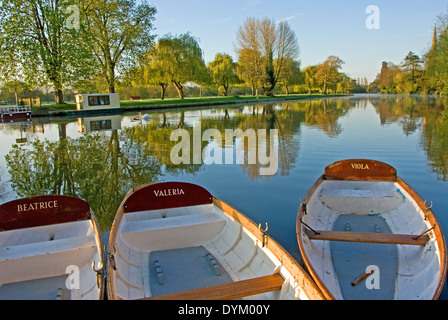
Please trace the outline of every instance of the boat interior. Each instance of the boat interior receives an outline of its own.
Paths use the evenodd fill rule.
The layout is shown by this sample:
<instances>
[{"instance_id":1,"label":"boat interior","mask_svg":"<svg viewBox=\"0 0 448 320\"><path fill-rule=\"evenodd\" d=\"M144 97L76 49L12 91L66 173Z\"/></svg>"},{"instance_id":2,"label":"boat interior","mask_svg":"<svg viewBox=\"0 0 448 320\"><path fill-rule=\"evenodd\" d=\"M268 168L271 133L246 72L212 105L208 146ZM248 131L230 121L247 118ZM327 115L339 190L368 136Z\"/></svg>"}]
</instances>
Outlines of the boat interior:
<instances>
[{"instance_id":1,"label":"boat interior","mask_svg":"<svg viewBox=\"0 0 448 320\"><path fill-rule=\"evenodd\" d=\"M321 280L336 299L431 299L438 285L440 274L440 252L429 222L425 217L425 213L401 186L396 182L352 181L340 181L324 180L306 202L306 213L302 217L304 224L302 228L303 245L310 263ZM372 276L362 284L355 284L354 279L373 270Z\"/></svg>"},{"instance_id":2,"label":"boat interior","mask_svg":"<svg viewBox=\"0 0 448 320\"><path fill-rule=\"evenodd\" d=\"M305 294L298 289L294 280L278 259L239 223L214 204L202 204L185 207L134 212L124 214L118 229L114 248L108 248L112 251L115 268L112 279L117 299L165 298L170 299L207 299L214 297L224 299L242 298L265 299L289 299L306 298Z\"/></svg>"},{"instance_id":3,"label":"boat interior","mask_svg":"<svg viewBox=\"0 0 448 320\"><path fill-rule=\"evenodd\" d=\"M97 284L97 274L92 268L92 262L97 270L101 268L101 259L98 249L100 245L96 240L94 228L90 219L74 222L11 230L0 232L0 300L17 299L22 300L31 299L35 300L74 299L98 299L100 293ZM29 268L30 264L34 268Z\"/></svg>"}]
</instances>

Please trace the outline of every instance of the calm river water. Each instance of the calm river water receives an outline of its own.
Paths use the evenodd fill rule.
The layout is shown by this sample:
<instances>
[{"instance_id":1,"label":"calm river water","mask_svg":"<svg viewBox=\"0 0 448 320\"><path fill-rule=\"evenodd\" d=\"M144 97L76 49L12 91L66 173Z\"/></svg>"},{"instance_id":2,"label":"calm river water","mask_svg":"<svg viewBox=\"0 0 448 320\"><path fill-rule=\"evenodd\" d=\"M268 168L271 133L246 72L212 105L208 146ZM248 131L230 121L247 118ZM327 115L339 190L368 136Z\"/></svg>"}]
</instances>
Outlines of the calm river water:
<instances>
[{"instance_id":1,"label":"calm river water","mask_svg":"<svg viewBox=\"0 0 448 320\"><path fill-rule=\"evenodd\" d=\"M356 95L349 97L270 104L246 105L237 107L189 109L149 112L150 120L135 121L136 113L112 116L81 118L33 118L31 123L0 123L0 203L20 197L54 193L74 195L84 198L89 202L106 237L117 209L126 192L133 186L161 181L187 181L203 186L216 196L232 205L257 223L269 224L268 234L277 240L295 257L300 258L296 239L295 224L300 200L328 164L342 159L365 158L383 161L395 167L399 176L415 189L428 203L433 202L433 209L446 233L448 229L448 99L425 97ZM271 175L260 175L261 162L238 164L234 157L232 162L225 158L227 150L240 150L241 145L237 138L232 145L225 141L226 128L243 130L278 129L278 140L268 134L266 140L257 135L257 149L273 142L270 150L278 149L278 169ZM190 138L191 154L181 154L191 159L191 164L173 164L170 152L179 142L170 140L171 132L180 127ZM194 164L194 134L198 132L203 136L208 128L222 134L221 138L214 136L201 142L200 149L206 150L202 162ZM222 164L210 163L222 151ZM246 145L246 155L253 151ZM441 298L447 299L446 289Z\"/></svg>"}]
</instances>

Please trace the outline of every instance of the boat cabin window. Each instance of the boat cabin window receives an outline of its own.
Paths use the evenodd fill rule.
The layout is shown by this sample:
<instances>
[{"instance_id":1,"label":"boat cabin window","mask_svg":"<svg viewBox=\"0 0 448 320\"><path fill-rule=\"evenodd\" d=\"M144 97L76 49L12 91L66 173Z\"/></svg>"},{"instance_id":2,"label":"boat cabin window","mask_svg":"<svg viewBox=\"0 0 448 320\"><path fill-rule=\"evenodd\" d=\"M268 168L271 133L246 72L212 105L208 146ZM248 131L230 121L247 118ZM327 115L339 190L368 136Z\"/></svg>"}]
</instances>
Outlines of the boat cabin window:
<instances>
[{"instance_id":1,"label":"boat cabin window","mask_svg":"<svg viewBox=\"0 0 448 320\"><path fill-rule=\"evenodd\" d=\"M103 96L89 96L88 99L89 106L106 105L110 105L109 95L105 95Z\"/></svg>"}]
</instances>

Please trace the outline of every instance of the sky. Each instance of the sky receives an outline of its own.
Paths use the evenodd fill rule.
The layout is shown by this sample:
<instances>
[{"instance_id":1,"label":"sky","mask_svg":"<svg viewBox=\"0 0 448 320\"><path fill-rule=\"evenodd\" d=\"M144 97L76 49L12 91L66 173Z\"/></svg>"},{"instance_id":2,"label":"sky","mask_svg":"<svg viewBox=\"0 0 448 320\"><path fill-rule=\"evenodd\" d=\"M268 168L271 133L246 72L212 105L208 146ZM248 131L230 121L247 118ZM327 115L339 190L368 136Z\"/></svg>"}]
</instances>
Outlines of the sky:
<instances>
[{"instance_id":1,"label":"sky","mask_svg":"<svg viewBox=\"0 0 448 320\"><path fill-rule=\"evenodd\" d=\"M237 61L235 50L236 37L238 29L248 17L270 18L276 21L287 20L291 28L295 31L300 49L299 58L302 68L323 62L330 55L337 56L345 62L341 70L354 79L366 77L369 82L373 81L380 70L382 61L400 64L409 51L422 56L431 45L435 22L438 16L448 13L448 2L444 0L428 0L424 1L408 0L339 0L275 0L148 0L157 10L154 23L155 28L154 32L158 37L169 33L176 35L189 32L198 39L204 54L205 63L213 61L215 54L224 52L229 54ZM372 4L378 9L379 15L370 10L365 11ZM379 21L378 28L372 28L372 24Z\"/></svg>"}]
</instances>

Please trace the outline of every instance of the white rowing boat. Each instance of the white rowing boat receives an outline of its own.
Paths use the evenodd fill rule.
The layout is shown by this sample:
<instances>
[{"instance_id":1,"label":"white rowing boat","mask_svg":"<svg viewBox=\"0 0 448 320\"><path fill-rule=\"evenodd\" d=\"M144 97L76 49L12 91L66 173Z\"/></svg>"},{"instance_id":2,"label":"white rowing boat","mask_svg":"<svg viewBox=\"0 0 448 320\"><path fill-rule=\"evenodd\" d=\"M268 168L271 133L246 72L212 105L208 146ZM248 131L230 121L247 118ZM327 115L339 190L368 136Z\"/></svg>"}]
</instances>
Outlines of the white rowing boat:
<instances>
[{"instance_id":1,"label":"white rowing boat","mask_svg":"<svg viewBox=\"0 0 448 320\"><path fill-rule=\"evenodd\" d=\"M56 195L49 195L15 200L1 205L0 210L0 300L11 300L96 299L103 299L102 254L100 236L90 207L86 201L78 198Z\"/></svg>"},{"instance_id":2,"label":"white rowing boat","mask_svg":"<svg viewBox=\"0 0 448 320\"><path fill-rule=\"evenodd\" d=\"M135 299L200 300L247 298L266 299L323 299L322 294L311 279L291 256L261 228L235 209L213 196L206 190L194 184L175 182L169 182L137 187L130 190L120 206L112 226L109 241L109 251L107 285L109 299Z\"/></svg>"},{"instance_id":3,"label":"white rowing boat","mask_svg":"<svg viewBox=\"0 0 448 320\"><path fill-rule=\"evenodd\" d=\"M324 173L310 189L299 209L297 220L297 236L301 254L311 275L328 299L383 299L436 299L441 295L447 272L447 252L444 234L440 225L432 211L415 191L396 175L396 170L387 164L373 160L353 159L340 161L327 166Z\"/></svg>"}]
</instances>

